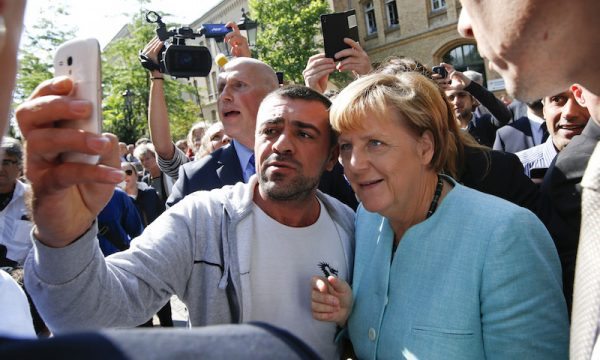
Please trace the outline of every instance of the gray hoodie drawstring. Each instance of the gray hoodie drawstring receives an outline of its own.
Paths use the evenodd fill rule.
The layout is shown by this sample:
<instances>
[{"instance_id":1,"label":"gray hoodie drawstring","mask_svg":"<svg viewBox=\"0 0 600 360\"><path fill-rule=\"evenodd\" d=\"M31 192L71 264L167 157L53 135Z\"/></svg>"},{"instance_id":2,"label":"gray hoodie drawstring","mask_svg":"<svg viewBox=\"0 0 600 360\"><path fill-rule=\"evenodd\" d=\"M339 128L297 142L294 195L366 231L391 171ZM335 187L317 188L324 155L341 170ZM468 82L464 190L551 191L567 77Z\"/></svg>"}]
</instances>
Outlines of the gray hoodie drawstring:
<instances>
[{"instance_id":1,"label":"gray hoodie drawstring","mask_svg":"<svg viewBox=\"0 0 600 360\"><path fill-rule=\"evenodd\" d=\"M223 212L221 226L221 231L223 242L222 241L223 257L223 274L219 282L218 288L222 290L225 290L228 284L228 281L230 269L230 260L228 234L227 229L227 225L228 221L226 221L227 217L227 213L225 207L223 207Z\"/></svg>"}]
</instances>

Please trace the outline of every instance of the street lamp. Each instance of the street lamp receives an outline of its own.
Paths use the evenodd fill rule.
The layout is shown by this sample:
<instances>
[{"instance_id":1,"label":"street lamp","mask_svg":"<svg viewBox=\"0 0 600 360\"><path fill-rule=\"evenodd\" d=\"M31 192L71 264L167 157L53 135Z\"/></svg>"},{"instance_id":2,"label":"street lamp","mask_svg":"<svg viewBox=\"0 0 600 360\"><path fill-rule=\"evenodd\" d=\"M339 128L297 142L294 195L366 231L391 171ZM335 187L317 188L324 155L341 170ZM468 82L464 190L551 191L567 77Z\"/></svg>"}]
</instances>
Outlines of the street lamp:
<instances>
[{"instance_id":1,"label":"street lamp","mask_svg":"<svg viewBox=\"0 0 600 360\"><path fill-rule=\"evenodd\" d=\"M131 109L134 93L128 88L122 93L122 95L125 99L125 103L126 109Z\"/></svg>"},{"instance_id":2,"label":"street lamp","mask_svg":"<svg viewBox=\"0 0 600 360\"><path fill-rule=\"evenodd\" d=\"M247 35L248 43L250 47L254 47L256 44L256 40L258 27L258 23L249 17L247 12L242 7L242 16L237 23L239 30L245 30Z\"/></svg>"},{"instance_id":3,"label":"street lamp","mask_svg":"<svg viewBox=\"0 0 600 360\"><path fill-rule=\"evenodd\" d=\"M132 142L134 136L132 116L133 110L133 101L134 93L128 88L122 93L125 103L125 124L126 122L125 131L125 141Z\"/></svg>"}]
</instances>

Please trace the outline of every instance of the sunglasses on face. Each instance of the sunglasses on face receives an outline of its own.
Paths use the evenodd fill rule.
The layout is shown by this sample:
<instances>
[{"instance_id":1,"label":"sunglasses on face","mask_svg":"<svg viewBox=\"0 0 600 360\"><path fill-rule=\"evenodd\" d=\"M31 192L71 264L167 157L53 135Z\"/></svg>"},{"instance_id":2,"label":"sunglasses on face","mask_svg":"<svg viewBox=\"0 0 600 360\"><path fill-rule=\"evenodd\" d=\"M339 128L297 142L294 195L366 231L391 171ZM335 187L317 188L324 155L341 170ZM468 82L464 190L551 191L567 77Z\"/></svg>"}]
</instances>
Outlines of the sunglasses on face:
<instances>
[{"instance_id":1,"label":"sunglasses on face","mask_svg":"<svg viewBox=\"0 0 600 360\"><path fill-rule=\"evenodd\" d=\"M133 175L134 171L133 173L133 170L130 169L126 169L125 172L126 175L129 176Z\"/></svg>"}]
</instances>

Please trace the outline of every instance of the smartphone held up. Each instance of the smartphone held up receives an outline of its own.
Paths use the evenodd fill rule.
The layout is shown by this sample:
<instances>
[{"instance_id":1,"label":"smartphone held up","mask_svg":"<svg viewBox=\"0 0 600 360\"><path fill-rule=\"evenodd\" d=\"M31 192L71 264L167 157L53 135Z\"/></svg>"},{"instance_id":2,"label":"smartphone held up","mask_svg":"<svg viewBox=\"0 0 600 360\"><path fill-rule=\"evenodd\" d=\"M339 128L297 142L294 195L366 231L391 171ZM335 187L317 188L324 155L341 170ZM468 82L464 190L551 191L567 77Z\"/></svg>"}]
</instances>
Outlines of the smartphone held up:
<instances>
[{"instance_id":1,"label":"smartphone held up","mask_svg":"<svg viewBox=\"0 0 600 360\"><path fill-rule=\"evenodd\" d=\"M70 96L77 99L86 100L92 103L93 109L88 119L74 120L64 120L57 123L57 127L74 128L97 134L101 133L102 118L101 99L102 101L101 84L101 76L100 47L98 41L92 38L87 39L76 39L68 41L59 46L54 57L54 64L55 76L67 76L73 80L74 84L74 88ZM99 157L80 153L63 153L62 160L66 162L73 162L95 164L98 162Z\"/></svg>"},{"instance_id":2,"label":"smartphone held up","mask_svg":"<svg viewBox=\"0 0 600 360\"><path fill-rule=\"evenodd\" d=\"M321 27L324 43L325 56L333 59L337 61L344 60L342 59L335 59L335 54L338 52L351 47L344 42L344 38L349 38L357 42L358 42L358 31L355 10L350 10L345 12L326 14L320 16Z\"/></svg>"},{"instance_id":3,"label":"smartphone held up","mask_svg":"<svg viewBox=\"0 0 600 360\"><path fill-rule=\"evenodd\" d=\"M444 79L448 76L448 73L445 67L440 65L441 66L435 66L432 68L432 72L436 74L440 75L441 78Z\"/></svg>"}]
</instances>

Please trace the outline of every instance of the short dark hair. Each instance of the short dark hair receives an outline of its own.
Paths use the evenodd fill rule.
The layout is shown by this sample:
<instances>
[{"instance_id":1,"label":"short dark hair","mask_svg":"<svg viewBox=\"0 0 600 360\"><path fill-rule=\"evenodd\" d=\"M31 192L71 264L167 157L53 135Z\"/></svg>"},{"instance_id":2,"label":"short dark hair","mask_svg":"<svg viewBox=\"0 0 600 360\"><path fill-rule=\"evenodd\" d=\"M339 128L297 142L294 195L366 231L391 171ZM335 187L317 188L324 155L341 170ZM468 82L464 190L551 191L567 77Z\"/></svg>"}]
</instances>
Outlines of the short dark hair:
<instances>
[{"instance_id":1,"label":"short dark hair","mask_svg":"<svg viewBox=\"0 0 600 360\"><path fill-rule=\"evenodd\" d=\"M316 101L321 102L328 110L331 105L331 101L326 97L320 93L308 87L300 85L286 85L288 86L281 87L273 91L267 95L267 97L274 96L285 97L285 98L302 100L311 101Z\"/></svg>"},{"instance_id":2,"label":"short dark hair","mask_svg":"<svg viewBox=\"0 0 600 360\"><path fill-rule=\"evenodd\" d=\"M22 147L20 141L16 139L11 137L6 136L2 138L1 147L2 154L10 155L16 157L20 164L22 161L23 156L23 152Z\"/></svg>"},{"instance_id":3,"label":"short dark hair","mask_svg":"<svg viewBox=\"0 0 600 360\"><path fill-rule=\"evenodd\" d=\"M300 85L287 85L277 89L268 94L263 101L272 97L281 97L295 100L314 101L319 102L324 105L328 112L332 103L327 97L316 91L308 87ZM330 132L330 147L337 145L338 134L331 126L328 121Z\"/></svg>"}]
</instances>

